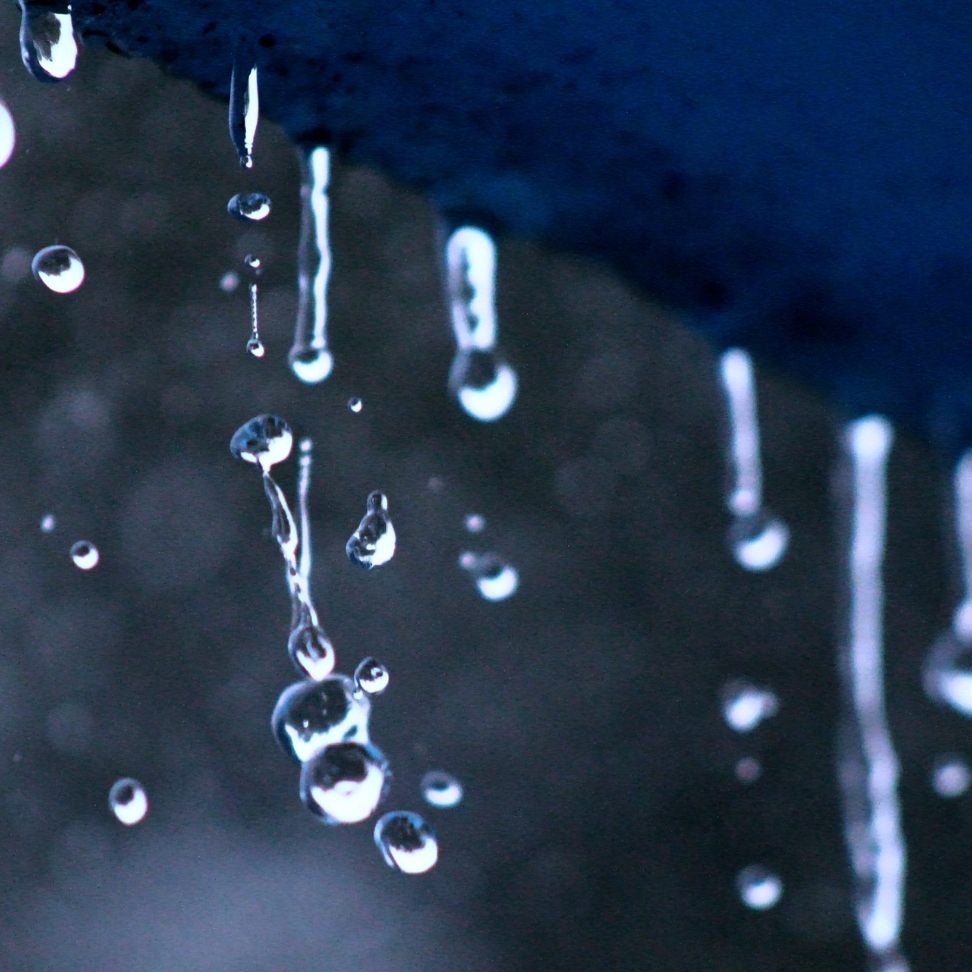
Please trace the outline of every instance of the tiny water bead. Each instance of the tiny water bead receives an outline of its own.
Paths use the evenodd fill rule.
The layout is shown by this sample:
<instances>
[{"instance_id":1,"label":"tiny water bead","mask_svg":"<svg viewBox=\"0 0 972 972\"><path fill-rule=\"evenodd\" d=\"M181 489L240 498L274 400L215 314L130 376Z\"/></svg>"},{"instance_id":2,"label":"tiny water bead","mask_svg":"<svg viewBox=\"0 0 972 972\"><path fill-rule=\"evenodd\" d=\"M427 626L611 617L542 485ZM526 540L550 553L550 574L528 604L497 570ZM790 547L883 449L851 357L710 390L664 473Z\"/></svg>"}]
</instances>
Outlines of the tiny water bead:
<instances>
[{"instance_id":1,"label":"tiny water bead","mask_svg":"<svg viewBox=\"0 0 972 972\"><path fill-rule=\"evenodd\" d=\"M333 825L358 823L372 815L387 792L390 781L390 772L387 761L379 749L372 744L353 742L330 744L302 766L300 785L300 797L307 809L327 823Z\"/></svg>"},{"instance_id":2,"label":"tiny water bead","mask_svg":"<svg viewBox=\"0 0 972 972\"><path fill-rule=\"evenodd\" d=\"M433 830L421 816L410 811L394 811L384 815L377 821L374 833L375 842L389 867L406 874L420 874L429 871L438 861L438 844Z\"/></svg>"},{"instance_id":3,"label":"tiny water bead","mask_svg":"<svg viewBox=\"0 0 972 972\"><path fill-rule=\"evenodd\" d=\"M100 555L96 546L88 541L81 540L76 542L71 548L70 555L75 565L82 570L88 571L96 567L100 559Z\"/></svg>"},{"instance_id":4,"label":"tiny water bead","mask_svg":"<svg viewBox=\"0 0 972 972\"><path fill-rule=\"evenodd\" d=\"M69 3L37 3L30 0L20 0L22 15L20 34L21 59L34 78L46 82L56 82L64 79L75 69L78 55L78 47L74 32Z\"/></svg>"},{"instance_id":5,"label":"tiny water bead","mask_svg":"<svg viewBox=\"0 0 972 972\"><path fill-rule=\"evenodd\" d=\"M144 819L148 810L148 799L145 789L137 780L130 778L123 778L116 781L110 790L109 799L109 805L116 818L126 826L132 826Z\"/></svg>"},{"instance_id":6,"label":"tiny water bead","mask_svg":"<svg viewBox=\"0 0 972 972\"><path fill-rule=\"evenodd\" d=\"M779 705L776 695L770 690L758 688L750 683L734 679L727 683L722 690L722 712L727 725L738 733L747 733L753 731L761 722L777 713Z\"/></svg>"},{"instance_id":7,"label":"tiny water bead","mask_svg":"<svg viewBox=\"0 0 972 972\"><path fill-rule=\"evenodd\" d=\"M377 696L384 692L390 681L389 673L386 667L372 657L367 657L359 663L354 674L354 682L359 690L371 696Z\"/></svg>"},{"instance_id":8,"label":"tiny water bead","mask_svg":"<svg viewBox=\"0 0 972 972\"><path fill-rule=\"evenodd\" d=\"M489 601L495 602L504 600L515 593L519 584L519 576L515 568L496 554L490 553L479 555L466 550L459 558L459 566L471 574L482 597Z\"/></svg>"},{"instance_id":9,"label":"tiny water bead","mask_svg":"<svg viewBox=\"0 0 972 972\"><path fill-rule=\"evenodd\" d=\"M77 253L69 247L61 245L53 245L42 249L34 256L31 266L35 278L55 293L66 294L77 290L85 279L85 268Z\"/></svg>"},{"instance_id":10,"label":"tiny water bead","mask_svg":"<svg viewBox=\"0 0 972 972\"><path fill-rule=\"evenodd\" d=\"M482 422L496 421L508 412L515 400L518 388L517 376L511 366L499 359L492 350L471 349L458 351L450 371L449 386L468 415Z\"/></svg>"},{"instance_id":11,"label":"tiny water bead","mask_svg":"<svg viewBox=\"0 0 972 972\"><path fill-rule=\"evenodd\" d=\"M741 870L737 876L736 882L739 895L743 903L748 907L754 910L762 911L770 909L778 903L783 893L783 883L777 875L767 868L761 865L750 865Z\"/></svg>"},{"instance_id":12,"label":"tiny water bead","mask_svg":"<svg viewBox=\"0 0 972 972\"><path fill-rule=\"evenodd\" d=\"M333 645L321 627L305 614L304 618L292 631L288 640L288 654L299 673L314 681L322 681L333 672L336 662L336 655Z\"/></svg>"},{"instance_id":13,"label":"tiny water bead","mask_svg":"<svg viewBox=\"0 0 972 972\"><path fill-rule=\"evenodd\" d=\"M357 397L351 397L348 402L348 408L354 413L360 413L363 408L363 403L361 399Z\"/></svg>"},{"instance_id":14,"label":"tiny water bead","mask_svg":"<svg viewBox=\"0 0 972 972\"><path fill-rule=\"evenodd\" d=\"M954 799L966 793L972 783L972 773L967 763L961 756L951 755L940 757L936 760L933 768L931 782L936 793L943 798Z\"/></svg>"},{"instance_id":15,"label":"tiny water bead","mask_svg":"<svg viewBox=\"0 0 972 972\"><path fill-rule=\"evenodd\" d=\"M0 99L0 169L8 162L13 152L16 140L15 129L13 118L5 103Z\"/></svg>"},{"instance_id":16,"label":"tiny water bead","mask_svg":"<svg viewBox=\"0 0 972 972\"><path fill-rule=\"evenodd\" d=\"M230 447L231 453L236 457L252 463L258 463L265 472L274 465L288 458L292 450L293 436L289 424L283 419L271 414L262 414L248 421L235 432L231 440Z\"/></svg>"},{"instance_id":17,"label":"tiny water bead","mask_svg":"<svg viewBox=\"0 0 972 972\"><path fill-rule=\"evenodd\" d=\"M461 783L453 776L445 772L436 770L427 772L422 778L420 785L422 796L427 803L438 808L453 808L461 802L464 792Z\"/></svg>"},{"instance_id":18,"label":"tiny water bead","mask_svg":"<svg viewBox=\"0 0 972 972\"><path fill-rule=\"evenodd\" d=\"M230 215L244 221L260 221L266 218L271 212L271 200L266 194L258 192L238 193L231 198L227 205L227 210Z\"/></svg>"},{"instance_id":19,"label":"tiny water bead","mask_svg":"<svg viewBox=\"0 0 972 972\"><path fill-rule=\"evenodd\" d=\"M473 533L480 533L486 528L486 521L483 516L476 514L469 514L465 520L465 527L468 532Z\"/></svg>"},{"instance_id":20,"label":"tiny water bead","mask_svg":"<svg viewBox=\"0 0 972 972\"><path fill-rule=\"evenodd\" d=\"M56 528L56 519L54 514L48 513L43 516L40 522L40 528L43 533L50 533Z\"/></svg>"},{"instance_id":21,"label":"tiny water bead","mask_svg":"<svg viewBox=\"0 0 972 972\"><path fill-rule=\"evenodd\" d=\"M367 497L367 512L346 545L346 552L350 561L366 569L370 569L386 564L394 555L396 543L396 533L388 512L388 499L381 491L374 491Z\"/></svg>"}]
</instances>

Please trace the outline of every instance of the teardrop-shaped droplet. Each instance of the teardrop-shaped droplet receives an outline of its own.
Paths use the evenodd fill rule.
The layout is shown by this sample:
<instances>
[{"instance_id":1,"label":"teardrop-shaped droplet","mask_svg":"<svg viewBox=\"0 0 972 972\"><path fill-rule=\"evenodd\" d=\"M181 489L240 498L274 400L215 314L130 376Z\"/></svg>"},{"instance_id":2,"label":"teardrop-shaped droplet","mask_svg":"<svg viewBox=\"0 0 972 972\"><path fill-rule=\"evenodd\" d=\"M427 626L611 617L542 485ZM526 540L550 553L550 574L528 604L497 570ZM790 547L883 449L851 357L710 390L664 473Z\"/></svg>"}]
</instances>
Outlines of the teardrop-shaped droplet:
<instances>
[{"instance_id":1,"label":"teardrop-shaped droplet","mask_svg":"<svg viewBox=\"0 0 972 972\"><path fill-rule=\"evenodd\" d=\"M55 245L41 249L34 257L31 266L35 278L44 284L52 291L61 294L71 293L80 287L85 277L85 268L77 253L67 246Z\"/></svg>"},{"instance_id":2,"label":"teardrop-shaped droplet","mask_svg":"<svg viewBox=\"0 0 972 972\"><path fill-rule=\"evenodd\" d=\"M354 676L354 680L358 689L371 696L379 695L387 688L390 678L387 668L373 657L367 657L357 666Z\"/></svg>"},{"instance_id":3,"label":"teardrop-shaped droplet","mask_svg":"<svg viewBox=\"0 0 972 972\"><path fill-rule=\"evenodd\" d=\"M229 128L232 142L237 151L241 167L252 168L252 153L259 116L258 76L252 52L244 47L234 58L230 84L229 115Z\"/></svg>"},{"instance_id":4,"label":"teardrop-shaped droplet","mask_svg":"<svg viewBox=\"0 0 972 972\"><path fill-rule=\"evenodd\" d=\"M271 200L267 195L261 192L250 192L248 193L239 193L233 196L227 205L227 211L231 216L244 221L260 221L266 218L271 212Z\"/></svg>"},{"instance_id":5,"label":"teardrop-shaped droplet","mask_svg":"<svg viewBox=\"0 0 972 972\"><path fill-rule=\"evenodd\" d=\"M306 384L316 384L326 379L333 370L333 357L327 349L307 348L290 354L290 363L293 374L300 380Z\"/></svg>"},{"instance_id":6,"label":"teardrop-shaped droplet","mask_svg":"<svg viewBox=\"0 0 972 972\"><path fill-rule=\"evenodd\" d=\"M293 439L291 428L285 420L271 414L263 414L252 419L239 428L231 439L230 448L232 454L236 457L252 463L258 463L265 471L288 457L292 449Z\"/></svg>"},{"instance_id":7,"label":"teardrop-shaped droplet","mask_svg":"<svg viewBox=\"0 0 972 972\"><path fill-rule=\"evenodd\" d=\"M363 408L363 403L361 399L357 397L351 397L348 402L348 408L354 413L360 413Z\"/></svg>"},{"instance_id":8,"label":"teardrop-shaped droplet","mask_svg":"<svg viewBox=\"0 0 972 972\"><path fill-rule=\"evenodd\" d=\"M722 688L722 708L723 716L728 726L739 733L747 733L753 731L761 722L777 713L779 706L776 694L767 689L762 689L742 680L733 679Z\"/></svg>"},{"instance_id":9,"label":"teardrop-shaped droplet","mask_svg":"<svg viewBox=\"0 0 972 972\"><path fill-rule=\"evenodd\" d=\"M453 808L461 802L464 792L461 783L453 776L444 771L428 771L423 777L420 784L422 795L426 802L438 808Z\"/></svg>"},{"instance_id":10,"label":"teardrop-shaped droplet","mask_svg":"<svg viewBox=\"0 0 972 972\"><path fill-rule=\"evenodd\" d=\"M110 808L119 821L127 826L132 826L143 820L148 811L148 799L145 789L137 780L130 778L123 778L116 781L110 790L109 799Z\"/></svg>"},{"instance_id":11,"label":"teardrop-shaped droplet","mask_svg":"<svg viewBox=\"0 0 972 972\"><path fill-rule=\"evenodd\" d=\"M0 99L0 169L8 162L14 150L16 139L14 122L11 114L6 104Z\"/></svg>"},{"instance_id":12,"label":"teardrop-shaped droplet","mask_svg":"<svg viewBox=\"0 0 972 972\"><path fill-rule=\"evenodd\" d=\"M480 555L467 551L462 554L459 559L460 566L471 574L481 595L487 600L494 602L504 600L515 593L519 584L519 578L517 570L502 558L493 553Z\"/></svg>"},{"instance_id":13,"label":"teardrop-shaped droplet","mask_svg":"<svg viewBox=\"0 0 972 972\"><path fill-rule=\"evenodd\" d=\"M388 865L394 869L407 874L418 874L428 872L438 861L438 844L433 830L420 815L407 811L394 811L383 816L377 821L374 833L375 842Z\"/></svg>"},{"instance_id":14,"label":"teardrop-shaped droplet","mask_svg":"<svg viewBox=\"0 0 972 972\"><path fill-rule=\"evenodd\" d=\"M959 755L940 756L935 762L932 773L932 784L935 791L939 796L950 799L956 798L966 793L972 783L972 773L967 762Z\"/></svg>"},{"instance_id":15,"label":"teardrop-shaped droplet","mask_svg":"<svg viewBox=\"0 0 972 972\"><path fill-rule=\"evenodd\" d=\"M328 745L303 765L300 782L301 800L309 810L328 824L354 824L367 819L377 808L387 791L391 774L386 759L374 745L353 742L346 742Z\"/></svg>"},{"instance_id":16,"label":"teardrop-shaped droplet","mask_svg":"<svg viewBox=\"0 0 972 972\"><path fill-rule=\"evenodd\" d=\"M100 558L100 554L96 546L88 541L80 540L75 543L71 548L70 555L75 565L79 568L86 571L94 568L99 562Z\"/></svg>"},{"instance_id":17,"label":"teardrop-shaped droplet","mask_svg":"<svg viewBox=\"0 0 972 972\"><path fill-rule=\"evenodd\" d=\"M354 682L345 675L334 675L319 681L303 681L290 686L280 696L273 712L271 723L275 735L283 751L299 762L305 762L326 747L334 743L351 741L365 743L369 740L368 724L371 708L370 700L366 695L356 692Z\"/></svg>"},{"instance_id":18,"label":"teardrop-shaped droplet","mask_svg":"<svg viewBox=\"0 0 972 972\"><path fill-rule=\"evenodd\" d=\"M258 358L262 358L265 354L265 348L259 338L251 338L248 341L246 347L247 352L252 356Z\"/></svg>"},{"instance_id":19,"label":"teardrop-shaped droplet","mask_svg":"<svg viewBox=\"0 0 972 972\"><path fill-rule=\"evenodd\" d=\"M396 540L396 533L388 513L388 504L387 497L379 491L373 491L367 499L367 512L346 545L346 552L350 561L366 569L383 565L391 559L395 552Z\"/></svg>"},{"instance_id":20,"label":"teardrop-shaped droplet","mask_svg":"<svg viewBox=\"0 0 972 972\"><path fill-rule=\"evenodd\" d=\"M45 82L57 82L68 76L76 66L78 51L69 3L37 3L30 0L20 0L22 15L20 38L21 55L24 64L34 77Z\"/></svg>"},{"instance_id":21,"label":"teardrop-shaped droplet","mask_svg":"<svg viewBox=\"0 0 972 972\"><path fill-rule=\"evenodd\" d=\"M500 419L510 409L516 397L518 385L516 373L507 363L498 358L494 350L465 349L457 352L450 371L449 384L464 410L472 417L484 423Z\"/></svg>"},{"instance_id":22,"label":"teardrop-shaped droplet","mask_svg":"<svg viewBox=\"0 0 972 972\"><path fill-rule=\"evenodd\" d=\"M291 660L299 672L314 681L322 681L334 671L336 656L332 643L323 630L309 618L305 618L291 633L288 642L288 652Z\"/></svg>"},{"instance_id":23,"label":"teardrop-shaped droplet","mask_svg":"<svg viewBox=\"0 0 972 972\"><path fill-rule=\"evenodd\" d=\"M758 572L770 569L778 563L786 551L789 540L789 531L785 523L763 507L751 515L737 518L729 529L728 542L733 555L739 565L748 570Z\"/></svg>"},{"instance_id":24,"label":"teardrop-shaped droplet","mask_svg":"<svg viewBox=\"0 0 972 972\"><path fill-rule=\"evenodd\" d=\"M761 865L750 865L739 872L737 876L737 887L741 900L746 906L755 910L767 910L775 906L781 898L783 891L783 884L778 875Z\"/></svg>"}]
</instances>

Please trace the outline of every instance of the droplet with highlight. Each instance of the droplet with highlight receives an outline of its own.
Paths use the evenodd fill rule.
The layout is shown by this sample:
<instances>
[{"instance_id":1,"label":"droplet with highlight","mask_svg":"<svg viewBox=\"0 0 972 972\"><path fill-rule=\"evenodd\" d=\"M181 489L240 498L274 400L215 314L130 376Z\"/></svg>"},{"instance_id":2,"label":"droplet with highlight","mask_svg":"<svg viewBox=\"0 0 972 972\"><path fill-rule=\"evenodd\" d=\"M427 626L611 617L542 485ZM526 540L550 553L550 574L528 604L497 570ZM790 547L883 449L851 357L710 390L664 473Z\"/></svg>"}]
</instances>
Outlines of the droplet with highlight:
<instances>
[{"instance_id":1,"label":"droplet with highlight","mask_svg":"<svg viewBox=\"0 0 972 972\"><path fill-rule=\"evenodd\" d=\"M383 693L389 684L390 678L387 668L373 657L366 657L357 667L354 674L354 681L359 690L371 696L375 696Z\"/></svg>"},{"instance_id":2,"label":"droplet with highlight","mask_svg":"<svg viewBox=\"0 0 972 972\"><path fill-rule=\"evenodd\" d=\"M234 58L230 84L229 115L229 128L232 142L237 151L241 167L251 168L253 164L252 153L259 116L258 76L251 50L243 47Z\"/></svg>"},{"instance_id":3,"label":"droplet with highlight","mask_svg":"<svg viewBox=\"0 0 972 972\"><path fill-rule=\"evenodd\" d=\"M729 528L728 541L732 553L738 564L747 570L759 572L771 569L779 562L785 553L789 542L789 530L787 525L763 507L755 513L737 518Z\"/></svg>"},{"instance_id":4,"label":"droplet with highlight","mask_svg":"<svg viewBox=\"0 0 972 972\"><path fill-rule=\"evenodd\" d=\"M74 32L69 3L35 3L30 0L20 0L22 15L20 34L20 43L22 62L36 79L46 82L63 81L75 68L78 56L78 47Z\"/></svg>"},{"instance_id":5,"label":"droplet with highlight","mask_svg":"<svg viewBox=\"0 0 972 972\"><path fill-rule=\"evenodd\" d=\"M354 413L360 413L363 408L363 403L361 399L357 397L351 397L348 402L348 408Z\"/></svg>"},{"instance_id":6,"label":"droplet with highlight","mask_svg":"<svg viewBox=\"0 0 972 972\"><path fill-rule=\"evenodd\" d=\"M390 771L384 756L374 745L355 742L345 742L327 746L304 764L301 772L300 793L303 804L324 822L333 825L358 823L368 818L377 808L387 791L390 778Z\"/></svg>"},{"instance_id":7,"label":"droplet with highlight","mask_svg":"<svg viewBox=\"0 0 972 972\"><path fill-rule=\"evenodd\" d=\"M468 532L476 534L480 533L486 528L486 521L484 517L478 514L469 514L465 520L465 527Z\"/></svg>"},{"instance_id":8,"label":"droplet with highlight","mask_svg":"<svg viewBox=\"0 0 972 972\"><path fill-rule=\"evenodd\" d=\"M761 722L777 713L779 705L776 695L770 690L758 688L748 682L733 679L722 688L722 714L728 726L739 733L747 733L753 731Z\"/></svg>"},{"instance_id":9,"label":"droplet with highlight","mask_svg":"<svg viewBox=\"0 0 972 972\"><path fill-rule=\"evenodd\" d=\"M288 640L288 652L292 662L299 672L314 681L321 681L331 675L336 665L336 654L331 642L319 624L308 616L292 630Z\"/></svg>"},{"instance_id":10,"label":"droplet with highlight","mask_svg":"<svg viewBox=\"0 0 972 972\"><path fill-rule=\"evenodd\" d=\"M490 553L480 555L467 551L460 556L458 564L472 576L481 595L487 600L495 602L504 600L515 593L519 584L519 575L514 567L496 554Z\"/></svg>"},{"instance_id":11,"label":"droplet with highlight","mask_svg":"<svg viewBox=\"0 0 972 972\"><path fill-rule=\"evenodd\" d=\"M43 533L50 533L56 528L56 517L51 512L43 516L40 522L40 528Z\"/></svg>"},{"instance_id":12,"label":"droplet with highlight","mask_svg":"<svg viewBox=\"0 0 972 972\"><path fill-rule=\"evenodd\" d=\"M293 439L291 428L285 420L271 414L263 414L252 419L239 428L231 439L230 450L235 457L251 463L258 463L265 472L274 465L288 458L292 449Z\"/></svg>"},{"instance_id":13,"label":"droplet with highlight","mask_svg":"<svg viewBox=\"0 0 972 972\"><path fill-rule=\"evenodd\" d=\"M227 205L227 211L231 216L244 221L260 221L266 218L271 212L271 199L263 192L250 192L248 193L239 193L233 196Z\"/></svg>"},{"instance_id":14,"label":"droplet with highlight","mask_svg":"<svg viewBox=\"0 0 972 972\"><path fill-rule=\"evenodd\" d=\"M356 530L349 539L346 546L346 552L350 561L366 569L370 569L386 564L394 555L396 544L396 533L388 512L388 499L381 491L374 491L367 497L367 511Z\"/></svg>"},{"instance_id":15,"label":"droplet with highlight","mask_svg":"<svg viewBox=\"0 0 972 972\"><path fill-rule=\"evenodd\" d=\"M778 903L783 893L783 884L778 875L762 865L750 865L739 872L736 882L739 895L743 903L751 909L762 911L770 909Z\"/></svg>"},{"instance_id":16,"label":"droplet with highlight","mask_svg":"<svg viewBox=\"0 0 972 972\"><path fill-rule=\"evenodd\" d=\"M14 150L16 141L15 126L12 116L6 104L0 99L0 169L8 162Z\"/></svg>"},{"instance_id":17,"label":"droplet with highlight","mask_svg":"<svg viewBox=\"0 0 972 972\"><path fill-rule=\"evenodd\" d=\"M497 357L493 350L459 350L450 369L449 386L468 415L482 422L496 421L507 413L515 400L518 388L518 379L512 367Z\"/></svg>"},{"instance_id":18,"label":"droplet with highlight","mask_svg":"<svg viewBox=\"0 0 972 972\"><path fill-rule=\"evenodd\" d=\"M34 256L31 266L34 277L55 293L66 294L77 290L85 279L85 268L77 253L69 247L61 245L53 245L42 249Z\"/></svg>"},{"instance_id":19,"label":"droplet with highlight","mask_svg":"<svg viewBox=\"0 0 972 972\"><path fill-rule=\"evenodd\" d=\"M375 842L388 865L394 869L407 874L420 874L429 871L438 861L438 844L433 830L420 815L408 811L394 811L384 815L377 821L374 833Z\"/></svg>"},{"instance_id":20,"label":"droplet with highlight","mask_svg":"<svg viewBox=\"0 0 972 972\"><path fill-rule=\"evenodd\" d=\"M144 788L137 780L130 778L123 778L116 781L110 790L109 799L109 805L116 818L123 824L127 826L133 826L143 820L147 813L149 807L147 795Z\"/></svg>"},{"instance_id":21,"label":"droplet with highlight","mask_svg":"<svg viewBox=\"0 0 972 972\"><path fill-rule=\"evenodd\" d=\"M71 548L70 555L75 565L82 570L88 571L96 567L100 559L100 554L96 546L88 541L80 540L75 543Z\"/></svg>"},{"instance_id":22,"label":"droplet with highlight","mask_svg":"<svg viewBox=\"0 0 972 972\"><path fill-rule=\"evenodd\" d=\"M464 792L461 783L453 776L444 771L428 771L422 778L420 785L422 795L426 802L438 808L453 808L461 802Z\"/></svg>"},{"instance_id":23,"label":"droplet with highlight","mask_svg":"<svg viewBox=\"0 0 972 972\"><path fill-rule=\"evenodd\" d=\"M967 763L961 756L951 755L938 758L935 762L932 773L932 784L936 793L943 798L954 799L966 793L972 783L972 773Z\"/></svg>"}]
</instances>

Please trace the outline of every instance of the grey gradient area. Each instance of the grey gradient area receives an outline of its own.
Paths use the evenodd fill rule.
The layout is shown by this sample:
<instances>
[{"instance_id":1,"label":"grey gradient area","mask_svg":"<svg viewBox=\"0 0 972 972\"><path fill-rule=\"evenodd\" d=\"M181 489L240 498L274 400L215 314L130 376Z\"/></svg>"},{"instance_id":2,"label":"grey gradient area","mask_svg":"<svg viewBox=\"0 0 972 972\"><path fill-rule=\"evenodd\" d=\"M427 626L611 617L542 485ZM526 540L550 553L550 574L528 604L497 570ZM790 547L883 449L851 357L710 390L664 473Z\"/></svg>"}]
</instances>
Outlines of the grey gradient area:
<instances>
[{"instance_id":1,"label":"grey gradient area","mask_svg":"<svg viewBox=\"0 0 972 972\"><path fill-rule=\"evenodd\" d=\"M759 370L766 500L792 528L792 548L775 572L745 575L725 548L724 409L712 349L601 266L502 239L497 287L502 346L521 375L520 400L496 426L472 424L446 392L452 346L436 248L438 217L426 202L362 165L334 166L330 335L336 370L322 386L301 386L286 368L296 304L298 165L285 133L265 120L259 129L255 169L240 171L228 140L224 107L146 62L87 48L68 82L41 86L25 74L13 43L0 47L0 93L17 122L18 148L0 174L0 454L6 458L0 502L0 961L3 972L327 972L347 969L674 972L860 972L865 961L854 924L835 773L837 550L830 482L840 418L801 388ZM421 810L437 830L442 856L430 875L408 878L385 867L367 825L327 829L299 806L296 769L276 747L268 722L277 694L296 678L285 653L290 604L258 474L228 453L237 426L264 410L281 414L313 442L314 599L345 673L370 654L389 666L391 685L375 703L371 732L395 770L386 808ZM927 450L902 434L890 459L887 702L903 771L902 794L910 863L904 946L917 971L964 972L968 967L972 803L936 797L927 779L939 753L969 751L969 727L923 698L921 661L952 610L942 499L948 482ZM369 573L351 567L343 550L373 488L388 494L399 543L393 561ZM772 687L781 709L749 737L735 735L720 718L720 689L732 677ZM457 564L463 550L498 551L518 567L521 588L505 603L486 603ZM50 294L25 269L33 252L56 241L75 247L88 272L74 295ZM247 289L224 293L218 283L251 252L261 256L260 311L266 358L250 359ZM785 884L779 906L763 914L746 909L736 897L736 873L753 862L774 868ZM108 790L123 775L143 782L151 805L145 821L127 830L109 815ZM456 774L466 794L456 809L423 807L420 779L431 768ZM259 187L273 198L273 215L252 229L224 212L233 193ZM73 566L68 550L80 538L97 543L102 561L89 573ZM758 758L763 776L746 787L734 775L739 758ZM280 482L293 497L297 462L280 466ZM3 9L0 37L16 35L15 10ZM482 534L464 531L468 513L486 517Z\"/></svg>"}]
</instances>

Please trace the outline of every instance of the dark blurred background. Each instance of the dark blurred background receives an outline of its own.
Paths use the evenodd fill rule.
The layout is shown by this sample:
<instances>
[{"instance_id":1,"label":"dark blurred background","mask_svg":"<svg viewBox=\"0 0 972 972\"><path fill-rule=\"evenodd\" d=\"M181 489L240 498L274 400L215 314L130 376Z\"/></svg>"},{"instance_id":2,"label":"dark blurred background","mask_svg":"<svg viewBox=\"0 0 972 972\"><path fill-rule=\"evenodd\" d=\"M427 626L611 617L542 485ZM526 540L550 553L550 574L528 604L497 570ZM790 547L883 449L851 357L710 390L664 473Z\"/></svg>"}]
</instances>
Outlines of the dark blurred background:
<instances>
[{"instance_id":1,"label":"dark blurred background","mask_svg":"<svg viewBox=\"0 0 972 972\"><path fill-rule=\"evenodd\" d=\"M745 575L725 549L724 413L712 350L603 267L512 240L500 241L498 291L502 345L520 373L521 394L510 415L493 426L471 422L445 392L453 344L440 284L436 213L418 197L365 168L334 166L330 310L334 374L320 387L301 386L286 368L296 305L298 170L294 149L268 120L259 125L254 170L240 170L226 131L225 106L146 62L88 49L67 82L41 86L19 64L16 9L0 9L0 93L17 123L17 150L0 175L0 300L4 483L0 496L0 967L6 972L275 972L279 970L657 970L667 972L859 972L866 965L853 917L835 771L837 595L841 579L831 483L842 417L799 386L759 371L767 502L792 526L792 546L782 566L765 575ZM232 431L259 411L275 411L316 442L312 503L316 601L344 672L372 653L389 665L392 685L376 704L371 727L396 774L387 807L420 810L439 832L440 864L422 878L393 874L373 847L370 825L325 829L299 805L296 771L273 742L268 719L278 693L296 678L285 653L289 604L258 475L228 454ZM902 795L910 858L904 946L918 972L968 970L972 802L938 798L928 780L936 756L969 748L969 726L929 704L920 688L920 663L953 607L944 471L936 456L901 434L891 458L887 625L888 708L903 767ZM349 566L343 548L373 488L386 491L400 542L393 562L369 574ZM749 736L734 735L720 717L720 686L743 676L778 693L781 711ZM521 588L508 602L486 603L456 563L463 549L498 551L518 567ZM80 291L50 294L28 272L33 252L56 241L76 248L88 272ZM764 913L747 909L736 894L736 872L754 862L774 868L785 885L779 905ZM108 813L107 790L124 774L144 782L152 808L142 824L126 830ZM417 784L431 767L457 774L467 795L453 811L424 807ZM261 257L260 312L266 359L246 355L249 321L244 255ZM273 198L272 216L252 229L226 216L229 196L258 187ZM81 537L98 544L102 563L80 572L67 551ZM747 786L735 777L738 759L758 758L763 775ZM467 513L487 518L482 535L464 531ZM242 279L231 293L219 285L229 270ZM294 461L279 476L293 494Z\"/></svg>"}]
</instances>

